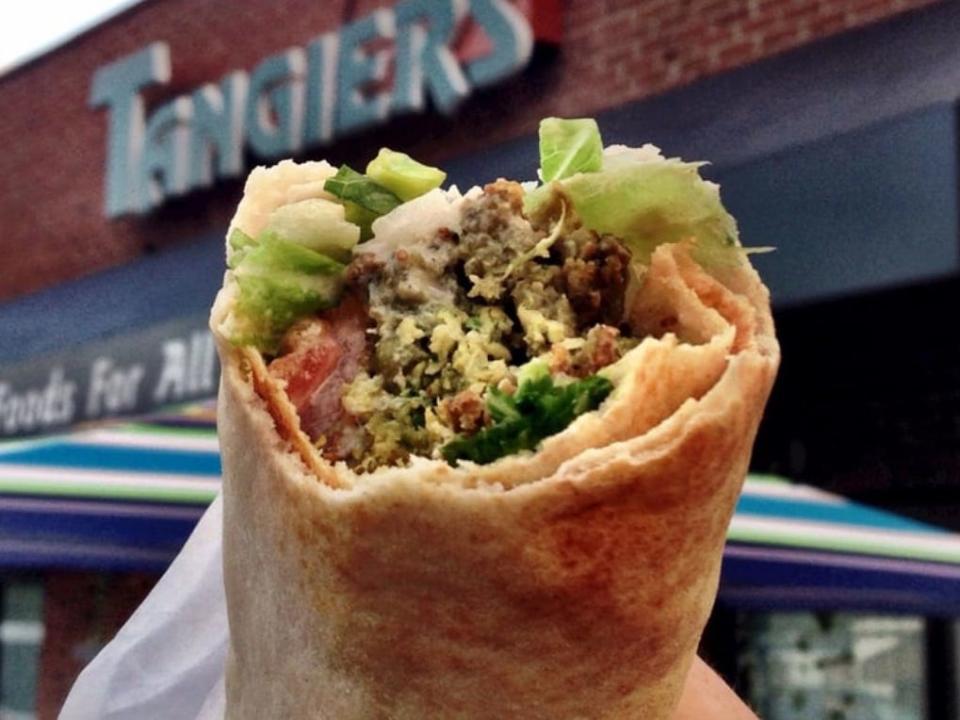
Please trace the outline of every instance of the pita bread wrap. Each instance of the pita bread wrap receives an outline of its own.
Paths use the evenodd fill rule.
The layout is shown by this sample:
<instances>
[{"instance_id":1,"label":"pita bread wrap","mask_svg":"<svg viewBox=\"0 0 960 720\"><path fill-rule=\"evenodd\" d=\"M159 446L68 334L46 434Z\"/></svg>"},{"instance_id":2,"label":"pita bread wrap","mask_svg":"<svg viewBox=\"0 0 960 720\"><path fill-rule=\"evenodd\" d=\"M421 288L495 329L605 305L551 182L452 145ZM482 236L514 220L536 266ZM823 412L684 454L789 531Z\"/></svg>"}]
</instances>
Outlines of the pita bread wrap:
<instances>
[{"instance_id":1,"label":"pita bread wrap","mask_svg":"<svg viewBox=\"0 0 960 720\"><path fill-rule=\"evenodd\" d=\"M226 685L228 718L324 718L332 720L454 718L594 719L619 718L654 720L671 717L715 597L724 540L779 359L767 291L743 254L707 273L697 262L690 242L659 244L624 310L640 341L609 371L616 387L597 410L583 414L536 448L483 465L414 457L408 463L360 473L326 460L300 427L297 411L257 350L232 344L226 336L236 291L229 276L213 308L211 321L223 366L218 409L224 485L224 569L231 633ZM284 164L252 172L233 225L257 234L274 208L317 192L333 171L324 163Z\"/></svg>"}]
</instances>

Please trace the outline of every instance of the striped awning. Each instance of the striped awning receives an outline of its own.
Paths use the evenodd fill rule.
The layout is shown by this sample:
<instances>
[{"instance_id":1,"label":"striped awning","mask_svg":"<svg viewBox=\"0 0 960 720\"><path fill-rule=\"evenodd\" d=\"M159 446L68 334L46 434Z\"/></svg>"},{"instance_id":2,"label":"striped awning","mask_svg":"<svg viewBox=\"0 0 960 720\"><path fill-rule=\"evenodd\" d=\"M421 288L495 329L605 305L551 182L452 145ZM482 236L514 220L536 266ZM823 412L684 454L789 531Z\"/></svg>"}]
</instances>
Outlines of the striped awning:
<instances>
[{"instance_id":1,"label":"striped awning","mask_svg":"<svg viewBox=\"0 0 960 720\"><path fill-rule=\"evenodd\" d=\"M749 475L728 533L720 592L721 600L737 607L759 609L837 609L903 612L934 615L960 615L960 535L885 511L877 510L834 494L772 476Z\"/></svg>"},{"instance_id":2,"label":"striped awning","mask_svg":"<svg viewBox=\"0 0 960 720\"><path fill-rule=\"evenodd\" d=\"M133 422L103 424L80 427L67 434L0 444L0 493L7 495L34 495L43 497L78 498L206 505L216 496L220 485L220 464L213 403L180 407Z\"/></svg>"},{"instance_id":3,"label":"striped awning","mask_svg":"<svg viewBox=\"0 0 960 720\"><path fill-rule=\"evenodd\" d=\"M178 407L130 422L112 422L79 427L66 434L0 443L0 569L26 569L49 568L163 571L173 558L220 487L220 460L215 428L215 406L213 401Z\"/></svg>"},{"instance_id":4,"label":"striped awning","mask_svg":"<svg viewBox=\"0 0 960 720\"><path fill-rule=\"evenodd\" d=\"M68 434L0 444L0 568L92 568L118 570L162 570L176 553L200 515L219 490L220 470L213 402L182 407L133 422L119 422L79 428ZM751 475L747 480L729 532L720 593L721 600L742 608L856 608L960 615L960 536L925 524L865 506L836 495L771 476Z\"/></svg>"}]
</instances>

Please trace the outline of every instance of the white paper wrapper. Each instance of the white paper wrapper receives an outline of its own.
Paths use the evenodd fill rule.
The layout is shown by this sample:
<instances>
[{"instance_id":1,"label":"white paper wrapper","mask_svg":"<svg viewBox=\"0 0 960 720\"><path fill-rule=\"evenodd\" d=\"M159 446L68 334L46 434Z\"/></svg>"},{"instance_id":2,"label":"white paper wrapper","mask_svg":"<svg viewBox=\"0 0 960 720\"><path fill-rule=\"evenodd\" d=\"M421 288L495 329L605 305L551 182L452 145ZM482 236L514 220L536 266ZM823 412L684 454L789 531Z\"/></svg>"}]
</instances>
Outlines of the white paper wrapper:
<instances>
[{"instance_id":1,"label":"white paper wrapper","mask_svg":"<svg viewBox=\"0 0 960 720\"><path fill-rule=\"evenodd\" d=\"M222 570L222 502L219 495L201 519L180 553L143 603L113 639L82 672L72 689L60 714L60 720L222 720L224 713L224 666L229 636Z\"/></svg>"}]
</instances>

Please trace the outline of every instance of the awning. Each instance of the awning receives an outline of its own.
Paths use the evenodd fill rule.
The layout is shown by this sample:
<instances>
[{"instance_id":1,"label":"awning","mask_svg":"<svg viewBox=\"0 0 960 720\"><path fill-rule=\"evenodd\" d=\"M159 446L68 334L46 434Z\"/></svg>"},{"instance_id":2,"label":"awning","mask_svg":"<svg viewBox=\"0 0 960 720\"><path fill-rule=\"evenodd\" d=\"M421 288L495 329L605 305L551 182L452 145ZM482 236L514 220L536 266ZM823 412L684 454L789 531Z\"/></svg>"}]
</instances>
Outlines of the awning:
<instances>
[{"instance_id":1,"label":"awning","mask_svg":"<svg viewBox=\"0 0 960 720\"><path fill-rule=\"evenodd\" d=\"M0 444L0 569L32 569L55 568L159 571L165 569L220 486L220 465L214 422L213 402L182 407L133 422L117 422L77 429L69 434ZM861 505L830 493L770 476L750 475L747 480L729 532L721 582L720 601L736 607L758 609L854 609L960 615L960 536L928 525Z\"/></svg>"},{"instance_id":2,"label":"awning","mask_svg":"<svg viewBox=\"0 0 960 720\"><path fill-rule=\"evenodd\" d=\"M787 610L841 609L960 616L960 535L884 511L877 510L824 491L771 476L751 475L747 480L728 534L719 596L723 602L742 609Z\"/></svg>"},{"instance_id":3,"label":"awning","mask_svg":"<svg viewBox=\"0 0 960 720\"><path fill-rule=\"evenodd\" d=\"M213 402L178 407L132 422L112 422L78 428L67 434L0 444L0 569L35 569L46 568L163 571L173 558L220 487L220 464Z\"/></svg>"}]
</instances>

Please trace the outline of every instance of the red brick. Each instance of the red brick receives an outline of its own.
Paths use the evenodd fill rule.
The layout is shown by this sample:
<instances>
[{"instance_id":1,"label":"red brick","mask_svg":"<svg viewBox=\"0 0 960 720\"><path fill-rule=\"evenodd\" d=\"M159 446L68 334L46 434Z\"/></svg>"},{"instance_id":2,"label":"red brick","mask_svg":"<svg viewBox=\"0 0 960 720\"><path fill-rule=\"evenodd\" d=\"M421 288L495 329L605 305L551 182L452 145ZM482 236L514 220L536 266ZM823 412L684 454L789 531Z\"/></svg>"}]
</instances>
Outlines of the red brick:
<instances>
[{"instance_id":1,"label":"red brick","mask_svg":"<svg viewBox=\"0 0 960 720\"><path fill-rule=\"evenodd\" d=\"M622 48L617 48L602 55L603 61L607 66L620 69L634 68L638 65L645 64L650 61L640 53L641 46L635 45Z\"/></svg>"},{"instance_id":2,"label":"red brick","mask_svg":"<svg viewBox=\"0 0 960 720\"><path fill-rule=\"evenodd\" d=\"M782 18L787 22L797 24L805 23L809 22L815 18L822 16L827 10L827 4L820 2L806 2L802 4L795 4L785 9L782 14Z\"/></svg>"},{"instance_id":3,"label":"red brick","mask_svg":"<svg viewBox=\"0 0 960 720\"><path fill-rule=\"evenodd\" d=\"M783 13L784 8L789 2L789 0L751 0L750 5L752 16L778 16Z\"/></svg>"},{"instance_id":4,"label":"red brick","mask_svg":"<svg viewBox=\"0 0 960 720\"><path fill-rule=\"evenodd\" d=\"M746 40L730 45L719 50L713 57L713 66L719 69L729 69L743 65L757 57L759 50L758 45L754 42L750 40Z\"/></svg>"},{"instance_id":5,"label":"red brick","mask_svg":"<svg viewBox=\"0 0 960 720\"><path fill-rule=\"evenodd\" d=\"M826 37L849 27L846 13L842 11L833 11L831 14L821 15L813 19L809 23L809 28L812 36L817 37Z\"/></svg>"},{"instance_id":6,"label":"red brick","mask_svg":"<svg viewBox=\"0 0 960 720\"><path fill-rule=\"evenodd\" d=\"M744 36L751 36L765 31L774 26L782 25L783 21L780 13L764 13L755 15L743 21L736 24L736 26Z\"/></svg>"},{"instance_id":7,"label":"red brick","mask_svg":"<svg viewBox=\"0 0 960 720\"><path fill-rule=\"evenodd\" d=\"M591 26L591 34L596 41L601 44L633 34L639 26L638 13L634 6L616 11L597 20Z\"/></svg>"},{"instance_id":8,"label":"red brick","mask_svg":"<svg viewBox=\"0 0 960 720\"><path fill-rule=\"evenodd\" d=\"M853 20L855 24L860 25L876 21L889 16L891 2L888 0L860 0L852 10ZM898 2L895 0L894 4L901 7L907 7L918 8L932 3L926 1Z\"/></svg>"},{"instance_id":9,"label":"red brick","mask_svg":"<svg viewBox=\"0 0 960 720\"><path fill-rule=\"evenodd\" d=\"M699 19L706 23L713 24L726 25L747 20L751 15L751 6L748 0L714 0L703 5L697 14Z\"/></svg>"},{"instance_id":10,"label":"red brick","mask_svg":"<svg viewBox=\"0 0 960 720\"><path fill-rule=\"evenodd\" d=\"M799 29L794 26L787 25L785 26L780 26L768 33L762 34L760 40L764 53L775 53L798 45L801 40Z\"/></svg>"}]
</instances>

